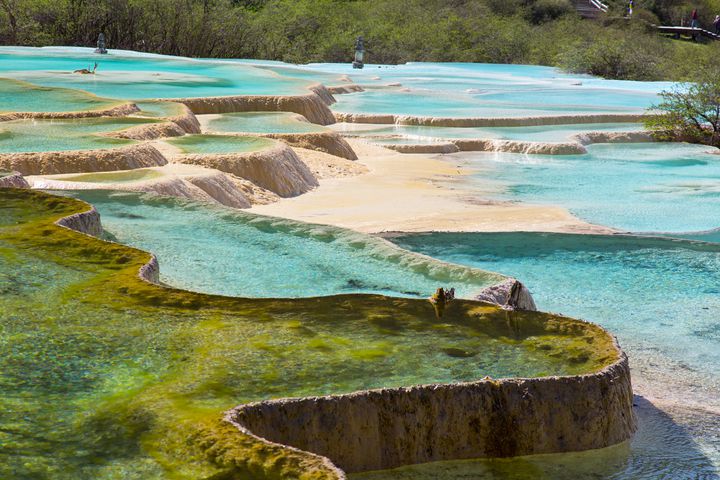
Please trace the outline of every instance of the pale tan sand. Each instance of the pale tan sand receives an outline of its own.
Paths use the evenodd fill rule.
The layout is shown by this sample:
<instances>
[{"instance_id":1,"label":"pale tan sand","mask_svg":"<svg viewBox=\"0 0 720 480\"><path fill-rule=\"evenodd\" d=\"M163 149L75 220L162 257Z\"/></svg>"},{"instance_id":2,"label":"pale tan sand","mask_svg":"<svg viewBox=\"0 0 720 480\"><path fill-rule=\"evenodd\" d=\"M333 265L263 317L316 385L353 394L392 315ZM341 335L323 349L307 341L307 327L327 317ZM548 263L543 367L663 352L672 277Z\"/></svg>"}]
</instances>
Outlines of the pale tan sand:
<instances>
[{"instance_id":1,"label":"pale tan sand","mask_svg":"<svg viewBox=\"0 0 720 480\"><path fill-rule=\"evenodd\" d=\"M352 176L368 173L369 169L364 165L357 161L350 160L319 151L296 147L292 147L301 160L307 165L315 176L319 180Z\"/></svg>"},{"instance_id":2,"label":"pale tan sand","mask_svg":"<svg viewBox=\"0 0 720 480\"><path fill-rule=\"evenodd\" d=\"M420 154L416 155L402 154L359 140L351 140L351 144L360 159L352 163L365 165L368 170L366 174L336 178L321 178L319 188L301 196L262 206L255 206L250 210L255 213L317 223L336 225L367 233L375 233L391 231L414 232L439 231L476 232L505 231L533 231L591 233L611 233L609 229L589 224L576 218L564 208L488 201L479 196L494 191L490 180L486 192L478 192L475 186L471 192L458 180L469 172L433 155Z\"/></svg>"}]
</instances>

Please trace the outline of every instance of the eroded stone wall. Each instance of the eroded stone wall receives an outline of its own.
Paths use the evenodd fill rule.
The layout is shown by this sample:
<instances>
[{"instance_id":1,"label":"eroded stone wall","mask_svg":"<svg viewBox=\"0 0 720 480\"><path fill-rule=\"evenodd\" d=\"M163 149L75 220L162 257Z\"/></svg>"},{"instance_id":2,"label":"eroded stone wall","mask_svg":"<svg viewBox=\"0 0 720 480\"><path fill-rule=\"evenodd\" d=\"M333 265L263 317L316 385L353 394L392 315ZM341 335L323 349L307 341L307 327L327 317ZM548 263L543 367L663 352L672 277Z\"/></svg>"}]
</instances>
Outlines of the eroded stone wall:
<instances>
[{"instance_id":1,"label":"eroded stone wall","mask_svg":"<svg viewBox=\"0 0 720 480\"><path fill-rule=\"evenodd\" d=\"M0 169L20 172L24 175L43 175L123 170L166 165L167 161L163 155L151 145L145 144L124 147L98 150L47 152L39 152L0 154Z\"/></svg>"},{"instance_id":2,"label":"eroded stone wall","mask_svg":"<svg viewBox=\"0 0 720 480\"><path fill-rule=\"evenodd\" d=\"M636 422L632 409L632 392L627 358L621 352L619 360L597 373L577 376L526 379L486 380L469 383L435 385L367 391L344 395L268 401L240 406L228 412L226 419L236 425L243 433L274 443L287 445L326 457L347 473L392 468L404 465L434 461L486 457L505 457L534 454L579 451L604 447L630 439L636 428Z\"/></svg>"},{"instance_id":3,"label":"eroded stone wall","mask_svg":"<svg viewBox=\"0 0 720 480\"><path fill-rule=\"evenodd\" d=\"M464 118L410 116L387 114L344 113L336 112L335 117L338 122L429 126L456 127L499 127L552 125L598 123L617 123L640 122L645 118L645 114L596 114L574 115L543 116L529 117L486 117Z\"/></svg>"},{"instance_id":4,"label":"eroded stone wall","mask_svg":"<svg viewBox=\"0 0 720 480\"><path fill-rule=\"evenodd\" d=\"M194 114L214 114L238 112L277 111L299 113L311 122L322 125L327 125L335 123L335 117L328 107L326 101L329 94L322 96L314 92L305 95L289 96L237 96L190 98L173 100L185 104Z\"/></svg>"},{"instance_id":5,"label":"eroded stone wall","mask_svg":"<svg viewBox=\"0 0 720 480\"><path fill-rule=\"evenodd\" d=\"M176 156L173 160L180 163L193 164L216 169L248 180L257 185L282 197L291 197L305 193L319 185L317 180L305 163L300 160L292 149L285 145L279 143L276 147L260 151L230 154L185 154Z\"/></svg>"}]
</instances>

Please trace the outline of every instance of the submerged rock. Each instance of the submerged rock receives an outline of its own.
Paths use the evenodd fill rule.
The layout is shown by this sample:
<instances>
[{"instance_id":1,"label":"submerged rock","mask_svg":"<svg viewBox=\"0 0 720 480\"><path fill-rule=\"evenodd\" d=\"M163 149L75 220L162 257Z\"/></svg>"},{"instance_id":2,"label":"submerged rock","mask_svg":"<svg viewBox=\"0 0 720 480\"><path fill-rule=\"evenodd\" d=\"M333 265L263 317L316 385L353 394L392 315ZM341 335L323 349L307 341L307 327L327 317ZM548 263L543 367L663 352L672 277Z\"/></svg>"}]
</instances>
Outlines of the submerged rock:
<instances>
[{"instance_id":1,"label":"submerged rock","mask_svg":"<svg viewBox=\"0 0 720 480\"><path fill-rule=\"evenodd\" d=\"M515 310L523 310L536 311L537 308L530 292L521 282L513 278L509 278L501 283L486 288L479 294L475 298L476 300L496 304L508 309Z\"/></svg>"},{"instance_id":2,"label":"submerged rock","mask_svg":"<svg viewBox=\"0 0 720 480\"><path fill-rule=\"evenodd\" d=\"M4 173L0 172L0 188L30 188L30 186L23 176L19 172L13 171L14 172Z\"/></svg>"}]
</instances>

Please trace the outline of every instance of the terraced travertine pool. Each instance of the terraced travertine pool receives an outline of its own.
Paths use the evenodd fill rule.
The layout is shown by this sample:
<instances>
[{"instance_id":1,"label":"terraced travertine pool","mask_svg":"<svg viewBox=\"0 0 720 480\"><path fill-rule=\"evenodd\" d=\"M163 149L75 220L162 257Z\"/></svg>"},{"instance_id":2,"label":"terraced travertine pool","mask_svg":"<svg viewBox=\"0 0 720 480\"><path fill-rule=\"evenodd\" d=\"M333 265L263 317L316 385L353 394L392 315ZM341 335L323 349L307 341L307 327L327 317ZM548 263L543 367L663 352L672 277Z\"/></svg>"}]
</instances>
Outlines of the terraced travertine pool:
<instances>
[{"instance_id":1,"label":"terraced travertine pool","mask_svg":"<svg viewBox=\"0 0 720 480\"><path fill-rule=\"evenodd\" d=\"M113 51L101 57L93 54L93 49L65 47L50 48L0 47L0 76L27 81L37 85L52 87L60 87L83 90L103 97L127 99L138 99L204 97L230 95L274 95L306 93L310 82L280 76L251 65L215 60L194 59L120 51ZM96 75L80 75L71 73L77 69L87 68L91 70L95 62L99 63Z\"/></svg>"},{"instance_id":2,"label":"terraced travertine pool","mask_svg":"<svg viewBox=\"0 0 720 480\"><path fill-rule=\"evenodd\" d=\"M233 113L218 115L213 115L211 119L207 122L207 128L213 132L228 133L316 133L329 131L328 128L321 126L299 119L297 114L285 112L250 112L246 113Z\"/></svg>"},{"instance_id":3,"label":"terraced travertine pool","mask_svg":"<svg viewBox=\"0 0 720 480\"><path fill-rule=\"evenodd\" d=\"M60 119L28 119L0 122L0 153L14 153L81 150L112 148L136 143L136 141L102 135L142 125L152 124L154 120L126 117L101 117L95 118Z\"/></svg>"},{"instance_id":4,"label":"terraced travertine pool","mask_svg":"<svg viewBox=\"0 0 720 480\"><path fill-rule=\"evenodd\" d=\"M586 221L626 231L639 232L685 232L709 230L717 227L717 214L720 210L720 157L717 149L708 146L674 143L642 143L638 144L598 144L586 146L588 154L555 156L518 154L498 152L490 153L473 152L454 155L453 160L463 162L477 171L476 178L484 183L490 178L500 192L496 195L498 199L560 205Z\"/></svg>"},{"instance_id":5,"label":"terraced travertine pool","mask_svg":"<svg viewBox=\"0 0 720 480\"><path fill-rule=\"evenodd\" d=\"M116 241L156 254L162 265L161 280L176 287L200 292L245 297L291 298L349 293L371 293L405 297L424 298L439 285L451 284L457 287L457 295L467 298L487 287L501 281L503 277L486 272L444 264L394 248L387 242L339 228L307 224L248 214L232 209L167 198L83 190L72 195L95 206L102 216L104 228Z\"/></svg>"},{"instance_id":6,"label":"terraced travertine pool","mask_svg":"<svg viewBox=\"0 0 720 480\"><path fill-rule=\"evenodd\" d=\"M369 238L334 229L260 218L197 204L125 194L83 192L76 194L97 204L116 240L157 252L164 282L203 292L262 297L328 296L308 299L231 299L165 290L135 282L135 270L148 256L93 241L46 225L48 217L74 210L68 200L51 200L41 195L12 198L0 190L0 372L1 392L0 478L204 478L224 472L224 466L205 459L204 445L226 441L226 432L215 429L218 413L241 402L288 396L346 392L364 388L504 376L563 374L590 371L603 364L602 350L537 326L565 320L540 314L510 314L464 302L440 321L428 302L407 297L425 297L438 283L455 285L464 296L485 284L465 275L481 267L520 278L530 286L540 307L592 320L613 330L630 352L636 391L652 400L636 397L640 428L632 442L599 451L512 459L440 463L362 474L357 478L642 478L717 478L720 470L717 311L718 244L630 237L529 234L439 234L395 238L400 246L466 267L424 259ZM186 112L184 106L147 99L252 94L305 94L312 83L342 84L352 79L366 91L337 96L336 112L451 117L505 117L642 113L669 84L608 81L534 66L442 64L370 65L360 72L343 65L292 66L275 62L199 60L120 52L100 57L76 48L33 49L0 47L0 85L1 110L62 112L110 108L126 100L140 99L138 118L0 122L0 146L11 152L111 147L117 141L99 134ZM443 158L476 171L463 187L477 185L478 198L564 206L586 221L633 232L668 232L687 239L718 242L717 154L708 148L682 144L599 144L587 146L587 155L559 156L467 152ZM352 124L332 127L367 137L398 136L384 141L412 143L441 141L451 138L493 138L560 143L579 133L636 131L638 123L463 128ZM295 114L258 112L221 115L208 123L222 133L300 133L325 129L295 120ZM273 144L265 139L196 135L169 141L188 153L228 153L255 150ZM132 182L149 178L153 169L77 175L73 181ZM70 74L101 58L94 77ZM508 330L508 314L519 329ZM390 295L332 295L346 292Z\"/></svg>"},{"instance_id":7,"label":"terraced travertine pool","mask_svg":"<svg viewBox=\"0 0 720 480\"><path fill-rule=\"evenodd\" d=\"M497 139L520 140L538 142L565 142L572 141L576 135L591 132L632 132L644 130L643 124L634 123L597 123L566 125L550 125L519 127L432 127L408 125L384 125L339 123L330 127L346 135L372 139L392 136L403 137L398 140L414 144L427 139L443 140L452 139Z\"/></svg>"},{"instance_id":8,"label":"terraced travertine pool","mask_svg":"<svg viewBox=\"0 0 720 480\"><path fill-rule=\"evenodd\" d=\"M627 451L511 462L440 465L424 469L412 469L391 478L430 478L447 469L448 478L487 474L492 478L517 478L510 475L516 467L530 477L533 472L559 478L716 478L720 461L719 382L720 354L717 315L720 310L720 244L633 236L593 236L531 233L445 234L400 236L392 240L402 247L451 262L516 275L526 281L540 309L576 316L598 322L617 334L630 356L635 375L635 387L657 401L685 426L679 428L663 413L644 403L640 411L640 430ZM495 468L503 474L491 475Z\"/></svg>"},{"instance_id":9,"label":"terraced travertine pool","mask_svg":"<svg viewBox=\"0 0 720 480\"><path fill-rule=\"evenodd\" d=\"M0 113L17 112L72 112L92 110L105 110L121 104L121 102L100 98L82 91L64 88L49 88L7 78L0 78Z\"/></svg>"},{"instance_id":10,"label":"terraced travertine pool","mask_svg":"<svg viewBox=\"0 0 720 480\"><path fill-rule=\"evenodd\" d=\"M193 154L219 154L242 153L266 149L272 147L277 143L273 140L259 137L239 136L207 135L201 135L186 135L165 140L167 143L175 147L179 148L182 153Z\"/></svg>"},{"instance_id":11,"label":"terraced travertine pool","mask_svg":"<svg viewBox=\"0 0 720 480\"><path fill-rule=\"evenodd\" d=\"M594 371L617 358L611 339L595 327L582 327L580 336L574 321L539 313L516 313L459 300L439 320L428 301L368 295L336 296L321 298L264 300L206 296L168 289L140 281L136 271L150 257L146 253L87 237L51 224L54 219L88 208L75 200L19 190L2 190L0 217L0 309L2 316L0 422L0 476L6 478L103 479L202 478L243 473L242 464L257 468L265 460L243 440L237 430L223 430L219 425L221 411L241 403L269 398L348 392L359 389L475 379L483 377L558 375ZM221 458L211 456L209 447L228 441L234 446ZM288 234L278 230L279 240Z\"/></svg>"}]
</instances>

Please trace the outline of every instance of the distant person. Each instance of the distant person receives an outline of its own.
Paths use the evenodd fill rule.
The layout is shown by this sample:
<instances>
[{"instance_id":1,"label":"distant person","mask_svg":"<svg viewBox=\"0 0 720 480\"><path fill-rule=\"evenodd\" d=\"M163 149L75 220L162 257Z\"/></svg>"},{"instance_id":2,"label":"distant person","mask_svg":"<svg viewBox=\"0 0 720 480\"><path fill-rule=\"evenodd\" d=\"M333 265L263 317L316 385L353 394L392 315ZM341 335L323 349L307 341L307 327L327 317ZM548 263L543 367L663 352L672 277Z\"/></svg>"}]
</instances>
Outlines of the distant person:
<instances>
[{"instance_id":1,"label":"distant person","mask_svg":"<svg viewBox=\"0 0 720 480\"><path fill-rule=\"evenodd\" d=\"M715 29L715 33L720 35L720 15L716 15L715 20L714 18L713 24Z\"/></svg>"},{"instance_id":2,"label":"distant person","mask_svg":"<svg viewBox=\"0 0 720 480\"><path fill-rule=\"evenodd\" d=\"M692 10L691 17L691 28L699 28L698 13L696 8Z\"/></svg>"},{"instance_id":3,"label":"distant person","mask_svg":"<svg viewBox=\"0 0 720 480\"><path fill-rule=\"evenodd\" d=\"M627 8L627 17L631 17L633 13L634 1L635 0L629 0Z\"/></svg>"}]
</instances>

